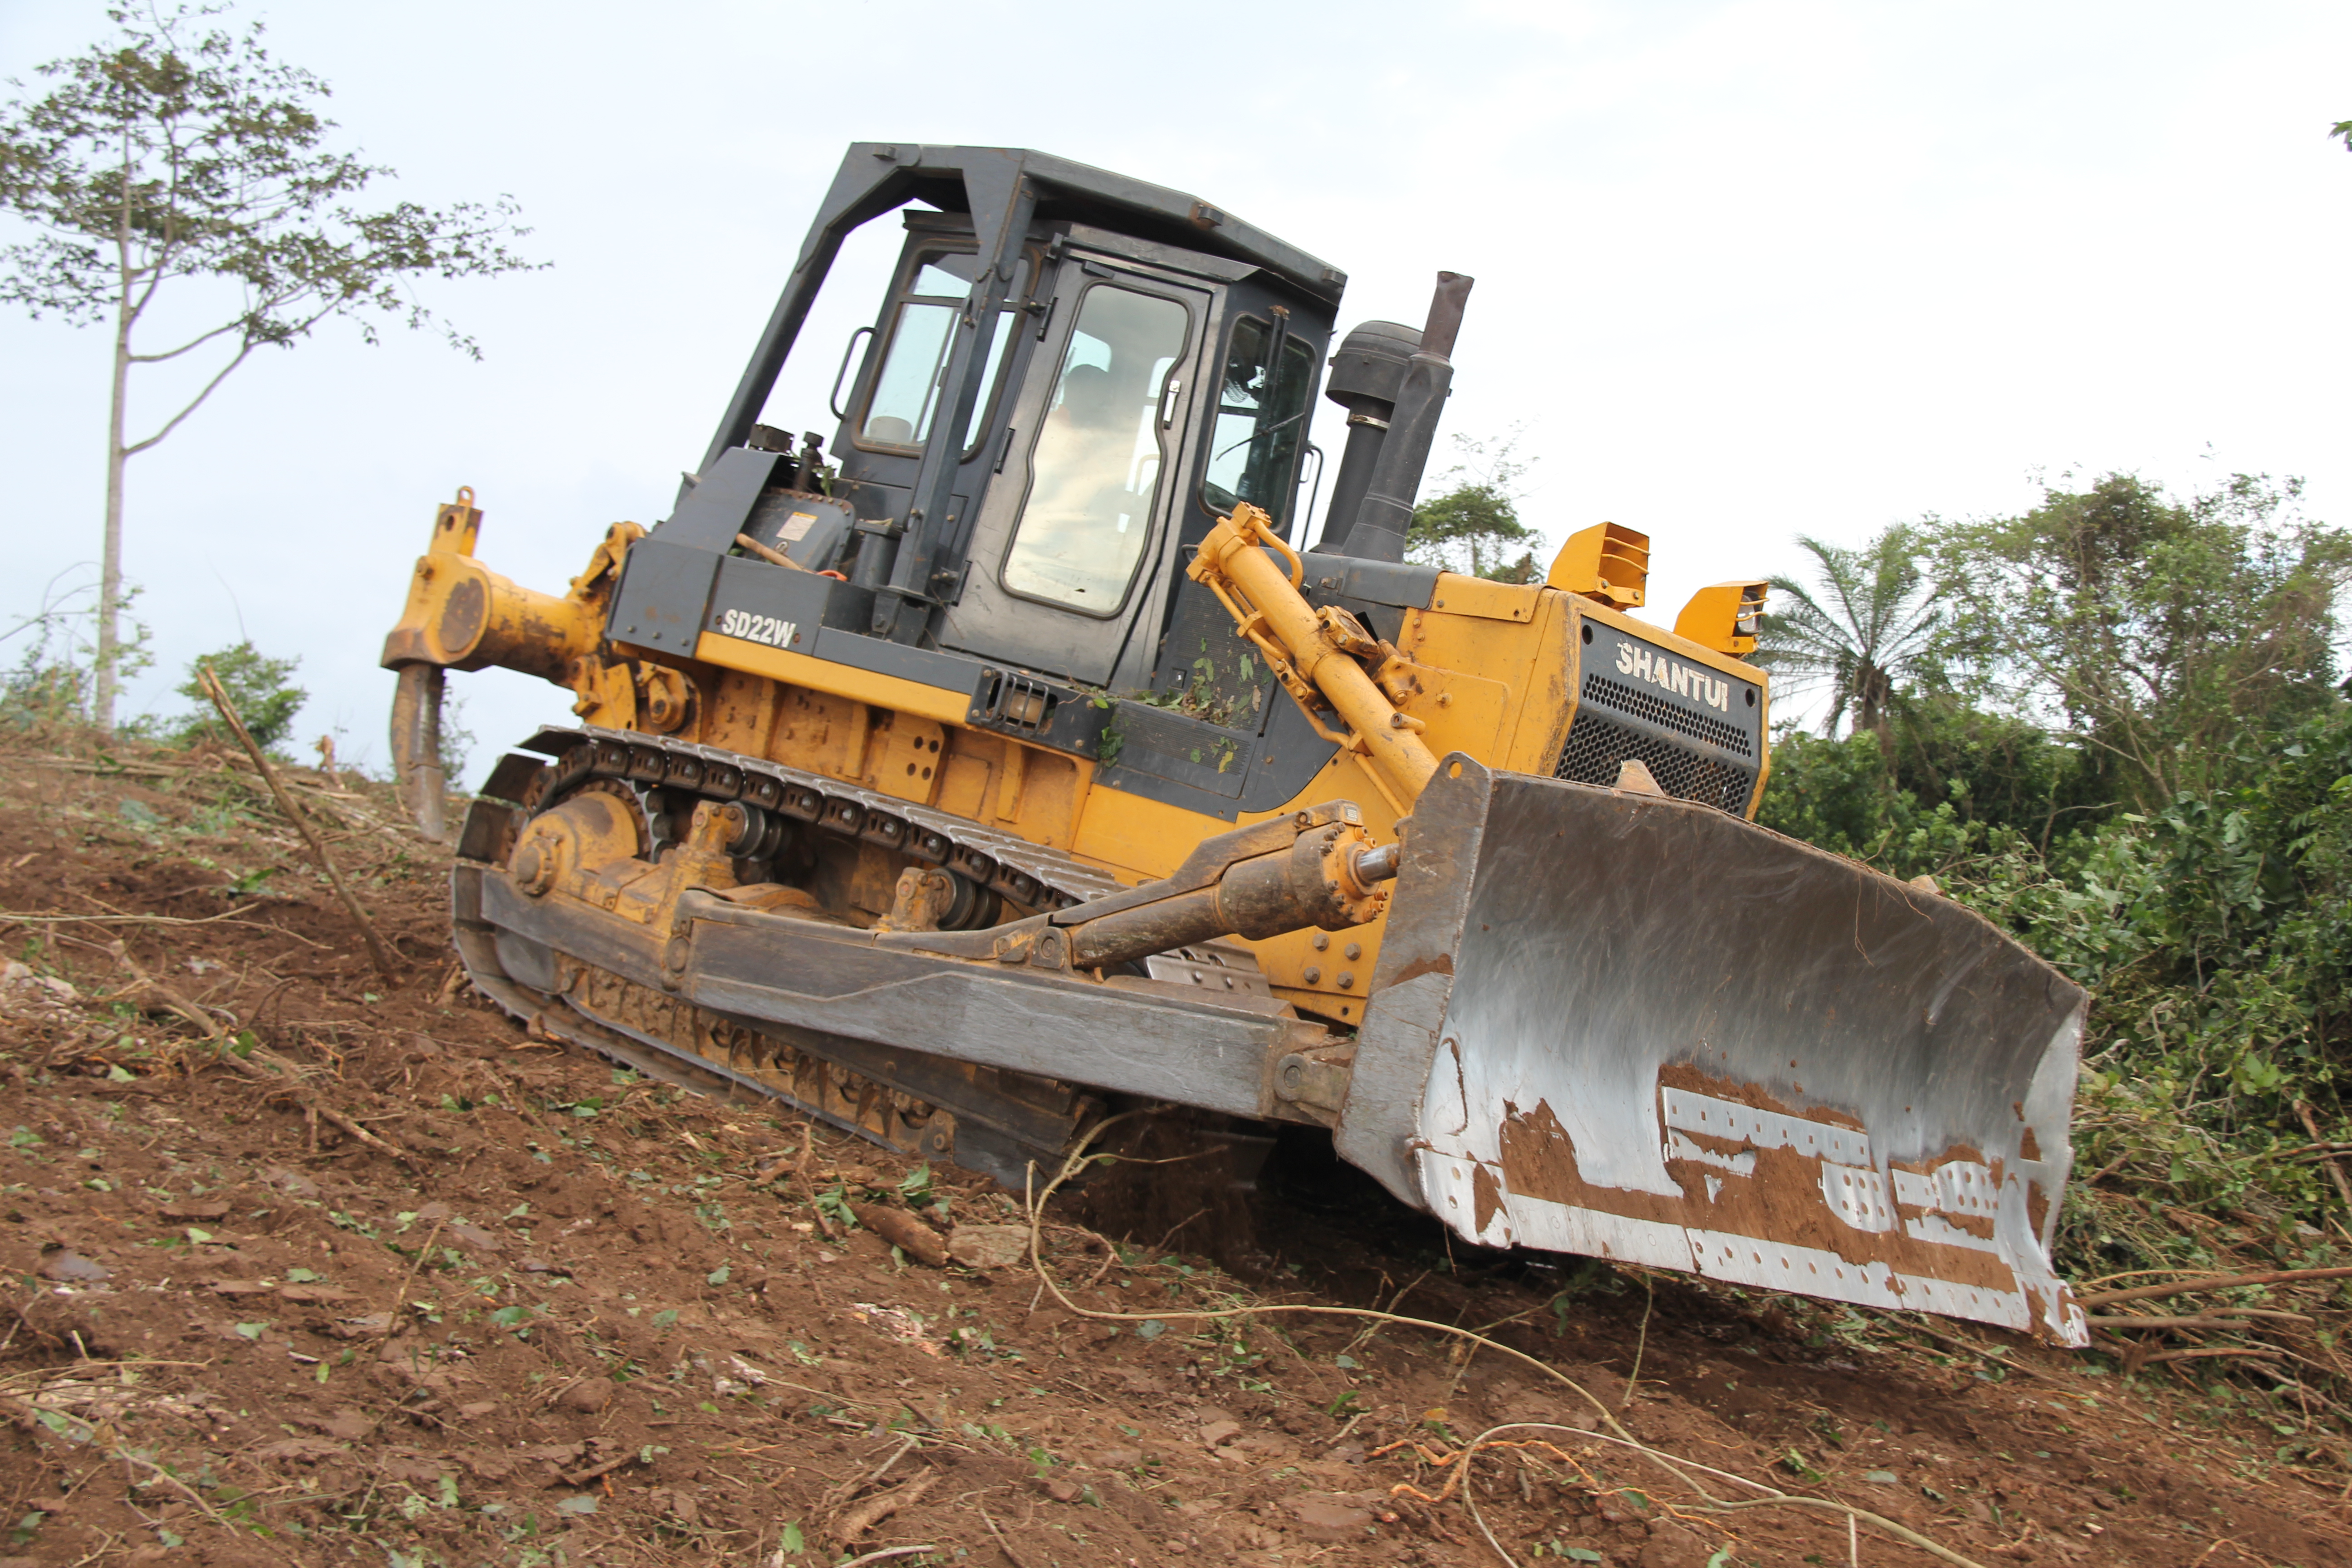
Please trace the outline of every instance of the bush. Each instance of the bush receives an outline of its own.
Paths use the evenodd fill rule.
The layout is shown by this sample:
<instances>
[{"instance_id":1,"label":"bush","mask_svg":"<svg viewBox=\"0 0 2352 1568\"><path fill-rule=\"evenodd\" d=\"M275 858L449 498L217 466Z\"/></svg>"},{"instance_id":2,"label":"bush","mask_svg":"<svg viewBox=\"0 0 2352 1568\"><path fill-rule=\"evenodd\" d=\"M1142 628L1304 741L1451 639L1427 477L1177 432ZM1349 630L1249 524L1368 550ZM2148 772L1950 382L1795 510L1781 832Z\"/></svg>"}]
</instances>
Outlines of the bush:
<instances>
[{"instance_id":1,"label":"bush","mask_svg":"<svg viewBox=\"0 0 2352 1568\"><path fill-rule=\"evenodd\" d=\"M191 662L188 679L174 690L194 702L195 710L161 726L161 738L182 746L208 739L234 742L201 683L200 669L208 664L257 743L268 749L286 738L309 694L289 681L299 662L299 658L277 659L259 654L247 640L237 644Z\"/></svg>"}]
</instances>

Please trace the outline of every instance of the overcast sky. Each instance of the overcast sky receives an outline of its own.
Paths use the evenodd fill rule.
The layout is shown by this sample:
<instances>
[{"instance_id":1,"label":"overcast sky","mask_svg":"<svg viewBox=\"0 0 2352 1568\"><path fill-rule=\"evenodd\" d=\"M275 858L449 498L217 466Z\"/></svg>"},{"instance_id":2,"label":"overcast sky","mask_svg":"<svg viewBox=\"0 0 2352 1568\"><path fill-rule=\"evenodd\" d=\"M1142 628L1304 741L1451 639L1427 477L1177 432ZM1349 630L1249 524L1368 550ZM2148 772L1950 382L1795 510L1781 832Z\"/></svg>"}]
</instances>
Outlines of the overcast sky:
<instances>
[{"instance_id":1,"label":"overcast sky","mask_svg":"<svg viewBox=\"0 0 2352 1568\"><path fill-rule=\"evenodd\" d=\"M1550 538L1609 519L1653 536L1652 616L1664 622L1700 584L1793 569L1797 532L1853 543L1901 518L2009 512L2032 503L2036 477L2131 469L2185 489L2240 469L2305 476L2312 514L2352 522L2346 359L2352 334L2352 157L2325 132L2352 111L2352 8L2340 4L1670 3L1065 7L406 0L394 7L280 0L235 12L265 19L273 48L331 81L344 140L400 171L395 194L428 203L513 194L548 270L423 294L483 347L479 363L406 332L370 349L344 327L249 364L165 445L132 463L126 558L160 660L129 706L164 709L189 658L239 637L300 660L313 702L299 724L380 763L391 677L374 664L437 501L470 483L488 512L480 553L513 579L559 593L613 520L656 522L701 452L846 142L862 140L1029 145L1193 193L1348 270L1341 320L1421 320L1436 269L1475 274L1448 428L1489 439L1524 425L1531 522ZM101 514L106 338L0 313L0 465L9 550L0 611L30 611L51 578L95 557ZM874 314L896 234L846 251L771 410L780 423L831 429L824 395L850 330ZM0 3L0 76L83 47L107 29L97 0ZM478 772L568 698L526 677L458 676ZM134 393L134 426L169 411L161 380ZM1340 415L1324 404L1315 439L1336 449Z\"/></svg>"}]
</instances>

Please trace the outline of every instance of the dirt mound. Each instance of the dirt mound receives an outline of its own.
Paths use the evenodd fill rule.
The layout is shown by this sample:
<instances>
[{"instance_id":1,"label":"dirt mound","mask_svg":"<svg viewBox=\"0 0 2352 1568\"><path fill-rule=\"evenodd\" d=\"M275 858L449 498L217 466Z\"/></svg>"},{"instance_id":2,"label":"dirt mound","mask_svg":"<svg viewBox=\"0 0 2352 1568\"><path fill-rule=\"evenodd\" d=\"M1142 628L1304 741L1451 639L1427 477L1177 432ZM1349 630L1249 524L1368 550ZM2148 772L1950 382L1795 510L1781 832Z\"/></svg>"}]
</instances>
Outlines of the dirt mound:
<instances>
[{"instance_id":1,"label":"dirt mound","mask_svg":"<svg viewBox=\"0 0 2352 1568\"><path fill-rule=\"evenodd\" d=\"M919 1168L764 1105L702 1100L538 1041L467 993L444 952L443 856L400 828L382 791L305 775L302 787L408 971L387 984L252 781L221 757L49 755L22 749L0 761L0 915L14 962L0 976L0 1255L9 1293L0 1335L1 1563L1492 1563L1460 1479L1464 1441L1504 1421L1607 1432L1591 1405L1527 1364L1415 1327L1307 1315L1181 1316L1285 1302L1369 1306L1483 1331L1577 1380L1640 1440L1696 1465L1681 1479L1620 1443L1535 1426L1478 1452L1468 1493L1511 1557L1673 1568L1849 1561L1846 1518L1811 1506L1710 1511L1699 1495L1759 1496L1730 1475L1885 1514L1978 1563L2308 1564L2352 1558L2337 1470L2320 1469L2299 1415L2111 1374L2019 1342L1620 1272L1601 1264L1465 1256L1295 1136L1266 1164L1242 1233L1225 1170L1154 1193L1143 1167L1047 1216L1043 1251L1079 1311L1058 1304L1029 1269L1020 1201L952 1170ZM1935 1562L1863 1526L1861 1562Z\"/></svg>"}]
</instances>

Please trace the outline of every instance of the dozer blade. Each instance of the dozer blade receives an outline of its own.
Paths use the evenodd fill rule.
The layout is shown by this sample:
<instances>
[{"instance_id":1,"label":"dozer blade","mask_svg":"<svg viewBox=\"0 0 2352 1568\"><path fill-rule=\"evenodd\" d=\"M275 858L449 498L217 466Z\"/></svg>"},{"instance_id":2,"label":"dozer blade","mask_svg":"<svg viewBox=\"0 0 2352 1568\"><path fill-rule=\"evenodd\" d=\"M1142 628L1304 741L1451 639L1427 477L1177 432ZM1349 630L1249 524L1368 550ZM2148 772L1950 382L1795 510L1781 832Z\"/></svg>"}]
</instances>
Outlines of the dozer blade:
<instances>
[{"instance_id":1,"label":"dozer blade","mask_svg":"<svg viewBox=\"0 0 2352 1568\"><path fill-rule=\"evenodd\" d=\"M1764 1288L1998 1323L2070 1345L2086 1342L2083 1315L2053 1272L2048 1252L2071 1156L2067 1131L2085 994L1979 917L1952 901L1699 805L1488 770L1457 753L1417 800L1337 1140L1339 1152L1470 1240L1593 1255Z\"/></svg>"}]
</instances>

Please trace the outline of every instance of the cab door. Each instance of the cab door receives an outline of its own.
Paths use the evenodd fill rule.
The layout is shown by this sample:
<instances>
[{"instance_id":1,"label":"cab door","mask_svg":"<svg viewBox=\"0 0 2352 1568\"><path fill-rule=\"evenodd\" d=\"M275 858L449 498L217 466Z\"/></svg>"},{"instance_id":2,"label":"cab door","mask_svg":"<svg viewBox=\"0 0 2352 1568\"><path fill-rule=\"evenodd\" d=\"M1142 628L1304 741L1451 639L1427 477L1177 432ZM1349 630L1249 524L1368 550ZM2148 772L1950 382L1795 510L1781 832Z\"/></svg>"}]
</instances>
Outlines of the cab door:
<instances>
[{"instance_id":1,"label":"cab door","mask_svg":"<svg viewBox=\"0 0 2352 1568\"><path fill-rule=\"evenodd\" d=\"M1061 262L1049 310L1034 331L1043 336L1012 407L1012 426L967 547L968 573L961 595L944 618L940 641L953 649L1091 684L1107 684L1154 573L1164 569L1164 541L1184 490L1186 440L1212 293L1097 258L1074 255Z\"/></svg>"}]
</instances>

